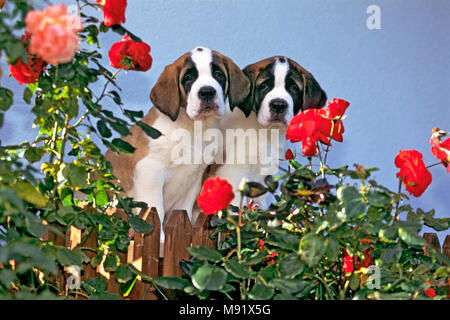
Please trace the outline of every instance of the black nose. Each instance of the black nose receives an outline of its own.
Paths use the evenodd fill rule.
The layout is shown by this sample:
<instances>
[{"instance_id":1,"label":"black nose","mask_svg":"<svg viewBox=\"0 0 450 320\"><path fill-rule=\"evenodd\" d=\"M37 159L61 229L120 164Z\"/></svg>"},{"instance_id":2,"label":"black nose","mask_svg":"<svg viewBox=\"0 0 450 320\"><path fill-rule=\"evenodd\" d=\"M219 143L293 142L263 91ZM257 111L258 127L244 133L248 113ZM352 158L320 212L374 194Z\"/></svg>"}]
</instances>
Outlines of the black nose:
<instances>
[{"instance_id":1,"label":"black nose","mask_svg":"<svg viewBox=\"0 0 450 320\"><path fill-rule=\"evenodd\" d=\"M269 106L272 112L276 113L277 114L281 114L287 109L288 105L288 103L283 99L277 98L270 101Z\"/></svg>"},{"instance_id":2,"label":"black nose","mask_svg":"<svg viewBox=\"0 0 450 320\"><path fill-rule=\"evenodd\" d=\"M211 86L205 86L199 89L198 95L200 98L201 99L206 101L210 100L214 98L216 94L216 90Z\"/></svg>"}]
</instances>

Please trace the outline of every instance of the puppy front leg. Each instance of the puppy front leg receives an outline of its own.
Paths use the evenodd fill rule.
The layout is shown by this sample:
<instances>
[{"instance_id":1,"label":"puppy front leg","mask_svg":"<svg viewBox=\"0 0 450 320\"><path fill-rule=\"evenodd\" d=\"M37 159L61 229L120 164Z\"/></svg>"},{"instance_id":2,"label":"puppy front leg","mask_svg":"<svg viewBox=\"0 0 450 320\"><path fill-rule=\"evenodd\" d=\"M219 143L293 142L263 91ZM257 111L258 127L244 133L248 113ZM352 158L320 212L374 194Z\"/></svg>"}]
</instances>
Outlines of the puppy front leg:
<instances>
[{"instance_id":1,"label":"puppy front leg","mask_svg":"<svg viewBox=\"0 0 450 320\"><path fill-rule=\"evenodd\" d=\"M144 174L138 172L138 168L136 168L134 197L135 200L145 202L150 207L156 207L161 225L163 225L165 210L163 193L164 183L164 176L160 174L156 174L147 172L143 173ZM161 228L160 239L163 243L165 238L163 228Z\"/></svg>"}]
</instances>

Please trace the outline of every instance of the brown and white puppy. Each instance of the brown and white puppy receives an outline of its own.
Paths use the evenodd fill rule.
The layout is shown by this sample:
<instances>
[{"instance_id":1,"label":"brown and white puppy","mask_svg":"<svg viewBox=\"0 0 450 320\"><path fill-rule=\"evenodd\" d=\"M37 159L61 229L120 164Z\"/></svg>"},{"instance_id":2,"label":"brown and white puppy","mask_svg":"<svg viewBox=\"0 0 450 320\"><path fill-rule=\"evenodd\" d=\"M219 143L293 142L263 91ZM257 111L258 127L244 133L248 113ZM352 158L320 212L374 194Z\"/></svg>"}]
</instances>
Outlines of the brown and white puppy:
<instances>
[{"instance_id":1,"label":"brown and white puppy","mask_svg":"<svg viewBox=\"0 0 450 320\"><path fill-rule=\"evenodd\" d=\"M308 108L319 108L323 107L327 99L326 93L322 89L311 73L306 70L296 62L286 57L274 56L247 66L243 70L244 74L248 77L251 83L251 88L249 96L243 103L239 105L240 109L232 107L220 121L220 127L224 130L235 130L235 137L230 140L231 135L227 135L224 152L226 159L225 163L221 165L215 165L209 176L218 176L228 180L234 189L235 197L232 204L239 205L240 201L239 184L243 177L250 181L263 182L265 177L269 174L275 174L279 167L279 160L284 158L286 147L285 135L287 126L294 115ZM252 132L256 132L258 148L251 142L244 145L245 150L235 140L243 135L255 141L255 136ZM243 153L246 154L244 163L229 158ZM256 199L262 207L266 205L267 197L263 196ZM257 159L256 163L250 160Z\"/></svg>"},{"instance_id":2,"label":"brown and white puppy","mask_svg":"<svg viewBox=\"0 0 450 320\"><path fill-rule=\"evenodd\" d=\"M195 200L201 189L201 178L208 163L179 162L172 150L179 142L179 136L174 138L173 132L181 132L188 136L186 148L190 155L201 153L203 145L194 143L192 137L195 125L204 129L217 127L219 119L225 114L228 103L233 107L239 104L247 97L250 87L249 80L231 59L215 51L201 47L197 47L166 67L151 91L150 98L155 107L141 120L160 131L163 135L155 140L150 139L137 125L131 129L131 134L124 139L137 149L132 155L116 154L109 150L106 156L112 165L114 175L124 189L127 196L132 197L137 201L145 202L158 210L160 221L164 222L164 215L175 209L186 209L190 218ZM164 241L164 235L161 231L161 240Z\"/></svg>"}]
</instances>

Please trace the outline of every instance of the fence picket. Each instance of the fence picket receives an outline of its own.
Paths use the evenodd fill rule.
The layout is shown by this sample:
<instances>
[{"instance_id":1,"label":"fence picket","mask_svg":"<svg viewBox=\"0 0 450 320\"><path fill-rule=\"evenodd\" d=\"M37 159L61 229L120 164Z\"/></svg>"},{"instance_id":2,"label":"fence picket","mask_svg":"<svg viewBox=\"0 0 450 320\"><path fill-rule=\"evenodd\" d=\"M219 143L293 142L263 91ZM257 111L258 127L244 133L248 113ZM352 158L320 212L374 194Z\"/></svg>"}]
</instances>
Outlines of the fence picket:
<instances>
[{"instance_id":1,"label":"fence picket","mask_svg":"<svg viewBox=\"0 0 450 320\"><path fill-rule=\"evenodd\" d=\"M164 260L163 263L163 276L182 276L182 270L178 263L183 259L188 260L190 256L187 248L190 247L192 239L192 228L186 210L173 210L168 219L165 228Z\"/></svg>"},{"instance_id":2,"label":"fence picket","mask_svg":"<svg viewBox=\"0 0 450 320\"><path fill-rule=\"evenodd\" d=\"M448 257L449 259L450 257L450 235L447 235L444 241L442 248L442 253Z\"/></svg>"},{"instance_id":3,"label":"fence picket","mask_svg":"<svg viewBox=\"0 0 450 320\"><path fill-rule=\"evenodd\" d=\"M438 237L436 233L424 233L423 238L435 249L439 252L441 252L441 248ZM424 250L425 255L430 256L429 251L429 250L426 246Z\"/></svg>"},{"instance_id":4,"label":"fence picket","mask_svg":"<svg viewBox=\"0 0 450 320\"><path fill-rule=\"evenodd\" d=\"M210 227L211 216L209 215L202 214L198 216L198 217L193 226L192 233L192 246L203 246L211 248L217 248L217 236L214 240L210 238L210 235L214 233L214 229Z\"/></svg>"},{"instance_id":5,"label":"fence picket","mask_svg":"<svg viewBox=\"0 0 450 320\"><path fill-rule=\"evenodd\" d=\"M154 230L144 235L136 233L135 238L133 258L133 265L145 274L153 278L158 277L159 269L160 230L162 228L156 208L152 207L152 208L143 209L140 214L140 218L152 225ZM157 299L157 297L154 293L154 289L148 290L149 283L145 283L138 279L135 284L133 289L129 297L134 300L140 299L151 300ZM134 264L135 260L139 263Z\"/></svg>"}]
</instances>

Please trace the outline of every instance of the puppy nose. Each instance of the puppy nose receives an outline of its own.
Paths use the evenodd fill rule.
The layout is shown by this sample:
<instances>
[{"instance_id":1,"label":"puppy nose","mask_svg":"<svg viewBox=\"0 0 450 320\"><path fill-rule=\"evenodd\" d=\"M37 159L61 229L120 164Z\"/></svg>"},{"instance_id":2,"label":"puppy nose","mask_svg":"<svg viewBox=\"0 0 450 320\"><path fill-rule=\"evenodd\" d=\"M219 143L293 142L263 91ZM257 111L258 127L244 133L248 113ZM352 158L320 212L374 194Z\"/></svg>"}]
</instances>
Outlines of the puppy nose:
<instances>
[{"instance_id":1,"label":"puppy nose","mask_svg":"<svg viewBox=\"0 0 450 320\"><path fill-rule=\"evenodd\" d=\"M216 94L216 90L211 86L205 86L199 89L198 94L199 98L206 101L214 98Z\"/></svg>"},{"instance_id":2,"label":"puppy nose","mask_svg":"<svg viewBox=\"0 0 450 320\"><path fill-rule=\"evenodd\" d=\"M283 99L277 98L270 101L269 106L272 112L276 113L277 114L281 114L287 109L288 105L286 101Z\"/></svg>"}]
</instances>

